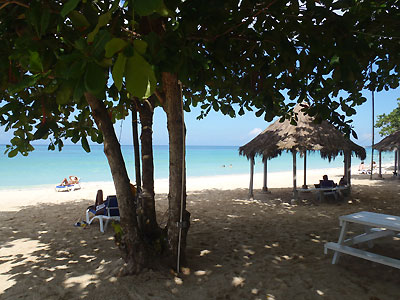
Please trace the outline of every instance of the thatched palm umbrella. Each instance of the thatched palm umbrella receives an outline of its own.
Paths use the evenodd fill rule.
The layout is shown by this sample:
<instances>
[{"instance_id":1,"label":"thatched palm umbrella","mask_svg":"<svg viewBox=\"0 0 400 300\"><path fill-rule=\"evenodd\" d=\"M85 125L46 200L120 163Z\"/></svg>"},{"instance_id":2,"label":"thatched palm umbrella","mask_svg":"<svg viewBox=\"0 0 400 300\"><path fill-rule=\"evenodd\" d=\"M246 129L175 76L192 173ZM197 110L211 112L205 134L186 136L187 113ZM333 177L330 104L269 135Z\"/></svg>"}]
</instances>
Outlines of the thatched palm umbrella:
<instances>
[{"instance_id":1,"label":"thatched palm umbrella","mask_svg":"<svg viewBox=\"0 0 400 300\"><path fill-rule=\"evenodd\" d=\"M311 117L305 114L300 110L307 104L299 104L293 109L297 116L297 125L292 125L288 119L282 122L278 120L272 124L255 138L245 145L239 148L239 154L247 157L250 161L251 176L250 181L250 197L253 197L253 187L254 157L257 155L262 156L264 164L264 185L263 190L267 192L266 180L267 160L278 156L284 151L291 151L293 154L293 188L294 196L297 197L296 176L296 153L299 152L304 156L304 184L303 188L306 188L306 155L307 151L319 151L322 158L327 158L330 160L340 154L344 154L345 160L345 177L350 184L350 161L352 153L364 160L366 156L365 149L351 141L347 138L331 124L325 121L319 124L314 123Z\"/></svg>"},{"instance_id":2,"label":"thatched palm umbrella","mask_svg":"<svg viewBox=\"0 0 400 300\"><path fill-rule=\"evenodd\" d=\"M394 164L395 168L394 173L398 175L400 168L400 130L394 133L387 136L378 143L373 146L373 148L378 150L379 152L379 177L382 178L381 167L381 152L384 151L395 151L395 160Z\"/></svg>"}]
</instances>

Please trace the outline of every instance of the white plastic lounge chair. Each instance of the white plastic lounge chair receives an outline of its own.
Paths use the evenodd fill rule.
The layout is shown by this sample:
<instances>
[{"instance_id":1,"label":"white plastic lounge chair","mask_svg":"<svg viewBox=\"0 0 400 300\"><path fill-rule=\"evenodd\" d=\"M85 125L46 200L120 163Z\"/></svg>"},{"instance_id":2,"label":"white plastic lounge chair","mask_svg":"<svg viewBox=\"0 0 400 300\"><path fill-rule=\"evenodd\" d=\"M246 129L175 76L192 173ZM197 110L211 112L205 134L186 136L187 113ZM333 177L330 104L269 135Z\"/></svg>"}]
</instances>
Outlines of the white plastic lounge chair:
<instances>
[{"instance_id":1,"label":"white plastic lounge chair","mask_svg":"<svg viewBox=\"0 0 400 300\"><path fill-rule=\"evenodd\" d=\"M58 192L67 192L76 190L81 189L80 182L80 178L76 177L78 179L74 183L62 184L56 186L55 189Z\"/></svg>"},{"instance_id":2,"label":"white plastic lounge chair","mask_svg":"<svg viewBox=\"0 0 400 300\"><path fill-rule=\"evenodd\" d=\"M96 219L98 219L100 224L100 230L103 234L110 220L120 221L120 217L117 199L116 196L107 196L105 202L100 205L96 207L92 206L86 210L86 223L90 224ZM89 215L90 213L94 215L91 219ZM103 224L105 220L105 225Z\"/></svg>"},{"instance_id":3,"label":"white plastic lounge chair","mask_svg":"<svg viewBox=\"0 0 400 300\"><path fill-rule=\"evenodd\" d=\"M320 180L320 184L319 184L321 191L318 195L318 200L321 201L322 201L325 196L329 196L330 195L334 197L337 202L338 198L337 192L335 188L335 184L334 184L333 180L328 180L326 181Z\"/></svg>"}]
</instances>

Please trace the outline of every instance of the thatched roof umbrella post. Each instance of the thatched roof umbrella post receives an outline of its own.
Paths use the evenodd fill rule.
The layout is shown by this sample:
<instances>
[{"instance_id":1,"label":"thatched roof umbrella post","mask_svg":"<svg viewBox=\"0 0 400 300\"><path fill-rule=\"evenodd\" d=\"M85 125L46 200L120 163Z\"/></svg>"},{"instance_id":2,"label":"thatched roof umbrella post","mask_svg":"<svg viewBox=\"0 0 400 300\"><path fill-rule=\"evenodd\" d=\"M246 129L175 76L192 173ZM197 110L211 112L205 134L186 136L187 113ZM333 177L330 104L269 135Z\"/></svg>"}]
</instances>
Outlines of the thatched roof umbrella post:
<instances>
[{"instance_id":1,"label":"thatched roof umbrella post","mask_svg":"<svg viewBox=\"0 0 400 300\"><path fill-rule=\"evenodd\" d=\"M306 156L307 151L319 151L322 158L327 158L330 160L340 154L344 154L348 153L346 168L344 176L349 178L347 180L350 184L350 174L349 170L351 153L365 160L366 154L365 149L351 141L347 138L331 124L326 121L324 121L319 124L314 123L312 118L301 111L306 104L299 104L293 109L297 116L297 125L292 125L290 120L276 121L252 140L239 148L239 154L245 156L251 161L257 155L262 156L264 162L269 159L279 156L284 151L291 151L293 156L293 185L294 197L296 198L297 194L296 161L296 152L302 153ZM303 166L306 166L306 158ZM252 183L253 177L250 178Z\"/></svg>"},{"instance_id":2,"label":"thatched roof umbrella post","mask_svg":"<svg viewBox=\"0 0 400 300\"><path fill-rule=\"evenodd\" d=\"M250 160L250 175L249 192L249 199L253 199L254 198L253 187L254 168L255 161L254 163L254 158L253 156Z\"/></svg>"},{"instance_id":3,"label":"thatched roof umbrella post","mask_svg":"<svg viewBox=\"0 0 400 300\"><path fill-rule=\"evenodd\" d=\"M379 155L378 158L379 156L378 160L379 164L379 169L378 178L382 179L382 167L381 169L382 163L382 151L379 151Z\"/></svg>"},{"instance_id":4,"label":"thatched roof umbrella post","mask_svg":"<svg viewBox=\"0 0 400 300\"><path fill-rule=\"evenodd\" d=\"M296 201L298 197L297 184L297 173L296 156L296 150L294 149L292 149L293 163L293 196Z\"/></svg>"},{"instance_id":5,"label":"thatched roof umbrella post","mask_svg":"<svg viewBox=\"0 0 400 300\"><path fill-rule=\"evenodd\" d=\"M378 150L379 152L379 169L380 179L381 177L381 152L384 151L395 151L394 166L394 174L395 176L399 176L398 172L400 165L400 130L394 133L387 136L378 143L374 145L373 144L373 148Z\"/></svg>"},{"instance_id":6,"label":"thatched roof umbrella post","mask_svg":"<svg viewBox=\"0 0 400 300\"><path fill-rule=\"evenodd\" d=\"M304 166L303 170L304 174L303 176L304 180L304 183L302 187L303 189L307 189L308 188L307 184L306 175L306 165L307 155L307 151L304 151L303 156L304 154Z\"/></svg>"},{"instance_id":7,"label":"thatched roof umbrella post","mask_svg":"<svg viewBox=\"0 0 400 300\"><path fill-rule=\"evenodd\" d=\"M264 166L263 183L263 187L262 192L265 193L270 193L269 189L268 191L267 182L267 159L265 159L264 162Z\"/></svg>"}]
</instances>

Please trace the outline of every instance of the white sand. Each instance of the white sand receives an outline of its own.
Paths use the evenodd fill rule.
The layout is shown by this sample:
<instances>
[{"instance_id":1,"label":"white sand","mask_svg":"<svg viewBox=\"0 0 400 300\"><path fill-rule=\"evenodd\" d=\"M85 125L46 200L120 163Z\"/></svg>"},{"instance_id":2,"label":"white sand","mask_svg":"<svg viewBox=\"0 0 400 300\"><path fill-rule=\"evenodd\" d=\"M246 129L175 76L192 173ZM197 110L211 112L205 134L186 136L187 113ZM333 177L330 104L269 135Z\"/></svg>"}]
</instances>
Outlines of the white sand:
<instances>
[{"instance_id":1,"label":"white sand","mask_svg":"<svg viewBox=\"0 0 400 300\"><path fill-rule=\"evenodd\" d=\"M77 221L83 219L85 207L93 203L97 189L103 189L105 195L115 194L113 184L109 182L82 183L82 189L72 192L56 192L53 187L0 191L0 299L82 299L286 299L397 299L400 283L399 270L349 256L343 256L338 266L332 266L330 262L332 255L323 256L323 244L327 241L337 240L339 230L337 216L362 210L367 210L400 215L399 197L400 193L399 181L393 180L387 171L386 180L368 180L369 175L355 175L352 180L353 188L352 194L348 201L339 205L327 202L316 206L312 204L313 194L302 194L305 205L287 205L291 198L292 172L268 173L268 186L272 194L260 193L263 181L262 174L255 174L255 201L247 200L249 174L237 175L187 178L187 206L192 215L187 248L188 266L180 278L168 273L145 271L141 275L119 278L114 276L114 272L121 263L118 250L113 241L111 228L104 234L100 234L98 222L85 229L72 226ZM161 224L166 220L168 180L155 180L158 220ZM400 240L386 239L374 247L374 251L400 259ZM308 170L307 176L309 184L317 183L325 173L337 183L342 174L343 168L320 170ZM302 173L298 170L297 187L303 184Z\"/></svg>"}]
</instances>

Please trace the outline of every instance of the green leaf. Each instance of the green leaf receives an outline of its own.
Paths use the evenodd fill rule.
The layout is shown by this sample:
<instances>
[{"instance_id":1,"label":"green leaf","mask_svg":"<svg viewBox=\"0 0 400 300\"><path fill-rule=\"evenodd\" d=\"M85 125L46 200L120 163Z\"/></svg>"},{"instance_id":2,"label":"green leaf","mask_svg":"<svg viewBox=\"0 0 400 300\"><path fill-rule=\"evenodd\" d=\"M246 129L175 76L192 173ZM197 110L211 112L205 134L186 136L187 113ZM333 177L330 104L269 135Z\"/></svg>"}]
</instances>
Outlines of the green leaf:
<instances>
[{"instance_id":1,"label":"green leaf","mask_svg":"<svg viewBox=\"0 0 400 300\"><path fill-rule=\"evenodd\" d=\"M50 12L48 8L46 8L48 7L44 8L41 14L40 25L40 36L44 35L45 34L49 24L50 16Z\"/></svg>"},{"instance_id":2,"label":"green leaf","mask_svg":"<svg viewBox=\"0 0 400 300\"><path fill-rule=\"evenodd\" d=\"M63 83L59 89L56 96L56 100L57 104L61 105L65 105L66 104L70 101L72 93L73 93L73 87L72 83L67 81Z\"/></svg>"},{"instance_id":3,"label":"green leaf","mask_svg":"<svg viewBox=\"0 0 400 300\"><path fill-rule=\"evenodd\" d=\"M260 117L263 113L264 111L261 109L259 110L255 113L256 117Z\"/></svg>"},{"instance_id":4,"label":"green leaf","mask_svg":"<svg viewBox=\"0 0 400 300\"><path fill-rule=\"evenodd\" d=\"M41 125L40 126L34 134L32 138L36 140L41 139L46 136L49 130L49 128L47 124L47 123Z\"/></svg>"},{"instance_id":5,"label":"green leaf","mask_svg":"<svg viewBox=\"0 0 400 300\"><path fill-rule=\"evenodd\" d=\"M31 76L25 75L23 78L20 82L13 86L11 86L9 91L11 95L12 94L17 93L23 90L28 87L30 87L36 84L37 81L41 78L41 74L36 74Z\"/></svg>"},{"instance_id":6,"label":"green leaf","mask_svg":"<svg viewBox=\"0 0 400 300\"><path fill-rule=\"evenodd\" d=\"M38 52L34 51L30 51L29 63L30 67L30 71L35 72L43 72L43 66Z\"/></svg>"},{"instance_id":7,"label":"green leaf","mask_svg":"<svg viewBox=\"0 0 400 300\"><path fill-rule=\"evenodd\" d=\"M84 82L86 90L91 93L95 94L101 91L105 88L106 83L106 79L104 71L100 66L95 63L91 62L93 63L88 63L86 71L84 77Z\"/></svg>"},{"instance_id":8,"label":"green leaf","mask_svg":"<svg viewBox=\"0 0 400 300\"><path fill-rule=\"evenodd\" d=\"M122 87L123 77L124 72L127 59L125 55L123 53L119 53L115 64L114 65L112 72L112 76L114 81L114 83L118 90L120 91Z\"/></svg>"},{"instance_id":9,"label":"green leaf","mask_svg":"<svg viewBox=\"0 0 400 300\"><path fill-rule=\"evenodd\" d=\"M38 37L39 36L40 38L41 16L41 6L37 3L39 2L32 2L32 5L31 3L30 8L27 14L28 20L35 30Z\"/></svg>"},{"instance_id":10,"label":"green leaf","mask_svg":"<svg viewBox=\"0 0 400 300\"><path fill-rule=\"evenodd\" d=\"M147 47L147 42L146 42L142 40L134 40L133 45L134 45L134 49L140 54L142 55L145 54Z\"/></svg>"},{"instance_id":11,"label":"green leaf","mask_svg":"<svg viewBox=\"0 0 400 300\"><path fill-rule=\"evenodd\" d=\"M90 26L90 24L86 17L81 13L75 10L74 10L68 14L68 16L70 19L74 27L75 27L79 30L83 31L84 30Z\"/></svg>"},{"instance_id":12,"label":"green leaf","mask_svg":"<svg viewBox=\"0 0 400 300\"><path fill-rule=\"evenodd\" d=\"M121 50L125 48L128 43L125 41L119 38L112 38L105 46L105 52L106 50L105 57L111 58L115 53L122 51Z\"/></svg>"},{"instance_id":13,"label":"green leaf","mask_svg":"<svg viewBox=\"0 0 400 300\"><path fill-rule=\"evenodd\" d=\"M217 113L219 109L219 107L218 102L214 101L212 104L213 108Z\"/></svg>"},{"instance_id":14,"label":"green leaf","mask_svg":"<svg viewBox=\"0 0 400 300\"><path fill-rule=\"evenodd\" d=\"M162 0L154 0L150 1L146 0L135 0L134 3L134 8L135 12L141 16L147 16L159 10L161 11L165 6Z\"/></svg>"},{"instance_id":15,"label":"green leaf","mask_svg":"<svg viewBox=\"0 0 400 300\"><path fill-rule=\"evenodd\" d=\"M73 10L74 10L80 1L81 0L69 0L63 7L60 13L63 18L64 18Z\"/></svg>"},{"instance_id":16,"label":"green leaf","mask_svg":"<svg viewBox=\"0 0 400 300\"><path fill-rule=\"evenodd\" d=\"M78 80L75 87L73 95L73 99L77 104L80 100L84 94L85 90L85 86L83 81L82 80Z\"/></svg>"},{"instance_id":17,"label":"green leaf","mask_svg":"<svg viewBox=\"0 0 400 300\"><path fill-rule=\"evenodd\" d=\"M129 92L134 96L139 98L143 98L148 97L153 94L156 86L156 80L154 72L150 64L139 54L135 52L134 56L128 59L126 65L125 73L126 81L126 87Z\"/></svg>"},{"instance_id":18,"label":"green leaf","mask_svg":"<svg viewBox=\"0 0 400 300\"><path fill-rule=\"evenodd\" d=\"M81 143L84 150L88 153L90 152L90 147L87 140L86 136L83 135L81 138Z\"/></svg>"},{"instance_id":19,"label":"green leaf","mask_svg":"<svg viewBox=\"0 0 400 300\"><path fill-rule=\"evenodd\" d=\"M99 60L103 58L104 58L105 46L111 39L112 37L108 30L100 30L99 31L94 40L93 44L94 50L92 53L92 54L95 58Z\"/></svg>"},{"instance_id":20,"label":"green leaf","mask_svg":"<svg viewBox=\"0 0 400 300\"><path fill-rule=\"evenodd\" d=\"M9 159L10 158L15 157L18 153L18 149L13 149L15 150L11 150L8 154Z\"/></svg>"},{"instance_id":21,"label":"green leaf","mask_svg":"<svg viewBox=\"0 0 400 300\"><path fill-rule=\"evenodd\" d=\"M111 12L107 12L99 17L98 23L95 28L92 32L88 34L88 43L92 43L94 40L94 39L100 28L106 25L108 25L107 24L111 18Z\"/></svg>"}]
</instances>

